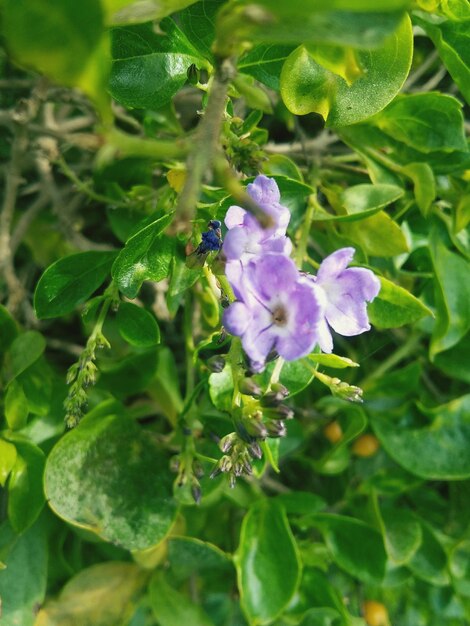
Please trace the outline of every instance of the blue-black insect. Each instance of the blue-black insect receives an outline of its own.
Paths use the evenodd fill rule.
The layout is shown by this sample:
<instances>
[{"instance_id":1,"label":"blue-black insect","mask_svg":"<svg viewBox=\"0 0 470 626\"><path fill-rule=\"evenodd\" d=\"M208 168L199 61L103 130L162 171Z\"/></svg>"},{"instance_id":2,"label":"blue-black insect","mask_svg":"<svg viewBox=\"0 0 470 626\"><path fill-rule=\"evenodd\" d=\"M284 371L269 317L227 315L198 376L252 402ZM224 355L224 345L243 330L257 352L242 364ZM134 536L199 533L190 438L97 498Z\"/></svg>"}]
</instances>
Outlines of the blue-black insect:
<instances>
[{"instance_id":1,"label":"blue-black insect","mask_svg":"<svg viewBox=\"0 0 470 626\"><path fill-rule=\"evenodd\" d=\"M191 268L200 266L201 268L203 266L207 257L210 252L217 252L221 249L223 241L221 231L221 222L218 220L210 220L207 226L208 230L202 233L200 243L194 252L187 256L186 261L186 265Z\"/></svg>"}]
</instances>

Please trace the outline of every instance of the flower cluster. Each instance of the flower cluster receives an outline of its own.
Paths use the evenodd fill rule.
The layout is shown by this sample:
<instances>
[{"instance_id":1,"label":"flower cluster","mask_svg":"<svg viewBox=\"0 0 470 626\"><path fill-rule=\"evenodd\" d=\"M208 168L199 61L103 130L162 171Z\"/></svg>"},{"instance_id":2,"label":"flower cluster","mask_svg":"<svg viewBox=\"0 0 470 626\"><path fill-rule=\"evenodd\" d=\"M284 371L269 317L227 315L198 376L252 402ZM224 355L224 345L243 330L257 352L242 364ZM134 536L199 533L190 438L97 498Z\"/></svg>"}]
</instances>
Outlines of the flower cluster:
<instances>
[{"instance_id":1,"label":"flower cluster","mask_svg":"<svg viewBox=\"0 0 470 626\"><path fill-rule=\"evenodd\" d=\"M301 272L290 257L292 243L286 234L291 212L280 204L280 192L274 180L260 174L247 188L247 192L271 218L273 226L264 230L252 215L238 206L230 206L224 221L228 229L223 248L227 260L226 274L237 300L226 309L223 320L225 328L232 334L241 337L243 347L251 362L252 369L259 372L264 369L267 358L273 351L287 360L295 360L310 353L316 345L329 354L334 349L331 329L344 336L358 335L370 329L366 304L376 297L380 289L380 282L371 270L363 268L347 268L356 250L349 247L338 250L324 259L315 276Z\"/></svg>"}]
</instances>

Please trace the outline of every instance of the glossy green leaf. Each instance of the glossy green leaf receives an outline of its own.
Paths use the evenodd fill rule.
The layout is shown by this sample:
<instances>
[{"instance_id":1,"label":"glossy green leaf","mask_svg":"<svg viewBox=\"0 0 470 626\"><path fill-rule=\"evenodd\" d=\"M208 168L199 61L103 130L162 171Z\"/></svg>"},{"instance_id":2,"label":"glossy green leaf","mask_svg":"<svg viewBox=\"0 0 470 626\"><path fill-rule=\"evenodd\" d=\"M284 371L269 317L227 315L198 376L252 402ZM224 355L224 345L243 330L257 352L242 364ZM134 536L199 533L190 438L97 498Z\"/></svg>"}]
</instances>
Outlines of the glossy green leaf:
<instances>
[{"instance_id":1,"label":"glossy green leaf","mask_svg":"<svg viewBox=\"0 0 470 626\"><path fill-rule=\"evenodd\" d=\"M156 572L151 581L149 587L149 599L154 614L160 626L179 626L186 624L193 626L214 626L212 621L201 606L193 602L185 595L174 589L167 581L163 572Z\"/></svg>"},{"instance_id":2,"label":"glossy green leaf","mask_svg":"<svg viewBox=\"0 0 470 626\"><path fill-rule=\"evenodd\" d=\"M420 547L413 557L407 564L407 565L416 577L421 579L433 585L442 586L449 584L449 575L447 569L447 556L442 546L436 538L434 534L426 524L422 524L422 541Z\"/></svg>"},{"instance_id":3,"label":"glossy green leaf","mask_svg":"<svg viewBox=\"0 0 470 626\"><path fill-rule=\"evenodd\" d=\"M314 608L310 609L305 613L299 626L333 626L337 623L340 616L339 612L332 608L326 607L321 608Z\"/></svg>"},{"instance_id":4,"label":"glossy green leaf","mask_svg":"<svg viewBox=\"0 0 470 626\"><path fill-rule=\"evenodd\" d=\"M427 217L432 204L436 197L436 189L435 178L432 169L429 163L411 163L402 168L402 173L413 181L414 193L416 202L424 217Z\"/></svg>"},{"instance_id":5,"label":"glossy green leaf","mask_svg":"<svg viewBox=\"0 0 470 626\"><path fill-rule=\"evenodd\" d=\"M19 536L15 534L6 522L0 528L0 551L7 547L5 556L2 555L6 568L0 572L0 597L2 601L2 609L1 620L2 626L32 626L36 624L36 617L37 607L43 602L46 592L48 568L47 539L44 524L40 521L31 528Z\"/></svg>"},{"instance_id":6,"label":"glossy green leaf","mask_svg":"<svg viewBox=\"0 0 470 626\"><path fill-rule=\"evenodd\" d=\"M379 294L372 302L368 304L368 313L370 322L379 328L393 328L402 326L406 324L410 324L426 316L432 315L432 312L417 298L405 289L380 276L381 288Z\"/></svg>"},{"instance_id":7,"label":"glossy green leaf","mask_svg":"<svg viewBox=\"0 0 470 626\"><path fill-rule=\"evenodd\" d=\"M450 554L449 563L449 567L453 580L454 585L459 594L466 597L470 597L470 540L463 540L454 546Z\"/></svg>"},{"instance_id":8,"label":"glossy green leaf","mask_svg":"<svg viewBox=\"0 0 470 626\"><path fill-rule=\"evenodd\" d=\"M149 383L154 377L158 368L159 356L159 352L158 348L149 348L144 351L134 352L125 357L111 363L107 362L100 363L101 373L98 386L112 392L115 397L122 399L143 391L149 387Z\"/></svg>"},{"instance_id":9,"label":"glossy green leaf","mask_svg":"<svg viewBox=\"0 0 470 626\"><path fill-rule=\"evenodd\" d=\"M2 26L7 40L7 44L14 57L23 65L34 68L54 80L67 85L76 85L101 38L103 17L100 4L94 0L84 0L79 4L72 0L5 0L2 4Z\"/></svg>"},{"instance_id":10,"label":"glossy green leaf","mask_svg":"<svg viewBox=\"0 0 470 626\"><path fill-rule=\"evenodd\" d=\"M442 60L446 66L449 72L459 87L467 102L470 102L470 49L468 45L468 34L470 26L470 18L459 20L446 20L440 21L429 19L423 14L414 16L416 21L420 26L422 26L435 45Z\"/></svg>"},{"instance_id":11,"label":"glossy green leaf","mask_svg":"<svg viewBox=\"0 0 470 626\"><path fill-rule=\"evenodd\" d=\"M181 9L194 2L194 0L103 0L102 3L107 15L107 22L111 24L124 24L145 22L151 20L159 20Z\"/></svg>"},{"instance_id":12,"label":"glossy green leaf","mask_svg":"<svg viewBox=\"0 0 470 626\"><path fill-rule=\"evenodd\" d=\"M38 614L35 626L113 626L126 623L133 613L139 596L146 582L147 573L132 563L114 561L105 563L100 563L84 569L67 582L57 599L48 601Z\"/></svg>"},{"instance_id":13,"label":"glossy green leaf","mask_svg":"<svg viewBox=\"0 0 470 626\"><path fill-rule=\"evenodd\" d=\"M272 500L265 499L256 503L245 516L242 526L239 545L235 558L242 607L250 623L254 625L271 623L287 606L298 588L300 574L300 563L295 541L289 526L284 510Z\"/></svg>"},{"instance_id":14,"label":"glossy green leaf","mask_svg":"<svg viewBox=\"0 0 470 626\"><path fill-rule=\"evenodd\" d=\"M178 22L186 37L200 54L209 60L213 60L213 54L211 49L215 36L215 24L217 12L223 3L223 0L203 0L198 2L192 3L178 14Z\"/></svg>"},{"instance_id":15,"label":"glossy green leaf","mask_svg":"<svg viewBox=\"0 0 470 626\"><path fill-rule=\"evenodd\" d=\"M36 521L44 505L45 500L42 482L45 460L45 455L39 447L27 441L13 440L17 453L16 461L11 471L8 486L8 518L14 530L18 533L22 533Z\"/></svg>"},{"instance_id":16,"label":"glossy green leaf","mask_svg":"<svg viewBox=\"0 0 470 626\"><path fill-rule=\"evenodd\" d=\"M328 126L339 127L357 123L373 115L385 107L398 92L407 76L409 71L412 53L412 38L411 25L408 17L405 17L396 32L387 39L382 47L375 50L358 50L357 55L358 66L362 69L362 73L350 86L344 79L319 65L302 46L294 51L285 63L281 76L281 94L288 109L294 114L303 115L312 112L320 113L325 119Z\"/></svg>"},{"instance_id":17,"label":"glossy green leaf","mask_svg":"<svg viewBox=\"0 0 470 626\"><path fill-rule=\"evenodd\" d=\"M16 380L12 380L8 387L5 398L5 417L9 427L13 430L18 430L22 428L26 425L29 410L28 406L28 402L21 384Z\"/></svg>"},{"instance_id":18,"label":"glossy green leaf","mask_svg":"<svg viewBox=\"0 0 470 626\"><path fill-rule=\"evenodd\" d=\"M0 304L0 355L7 350L17 335L18 333L17 327L16 323L6 308Z\"/></svg>"},{"instance_id":19,"label":"glossy green leaf","mask_svg":"<svg viewBox=\"0 0 470 626\"><path fill-rule=\"evenodd\" d=\"M315 521L322 533L328 548L335 562L344 570L351 575L366 583L376 584L383 579L385 573L386 555L381 536L374 528L355 518L323 513L316 516Z\"/></svg>"},{"instance_id":20,"label":"glossy green leaf","mask_svg":"<svg viewBox=\"0 0 470 626\"><path fill-rule=\"evenodd\" d=\"M270 88L278 91L280 87L280 78L282 67L284 63L293 50L293 45L271 44L259 44L254 46L241 57L237 66L240 72L251 75L257 80L266 85Z\"/></svg>"},{"instance_id":21,"label":"glossy green leaf","mask_svg":"<svg viewBox=\"0 0 470 626\"><path fill-rule=\"evenodd\" d=\"M68 522L94 532L104 539L128 549L145 549L161 541L172 525L176 511L176 505L172 497L172 485L173 479L168 470L168 461L155 441L131 419L111 415L106 417L84 417L76 429L68 433L55 445L47 460L45 476L45 489L49 504L56 514ZM98 473L101 480L95 480Z\"/></svg>"},{"instance_id":22,"label":"glossy green leaf","mask_svg":"<svg viewBox=\"0 0 470 626\"><path fill-rule=\"evenodd\" d=\"M461 103L453 97L443 94L429 92L399 96L378 115L373 121L380 129L394 139L402 142L421 152L427 153L439 150L447 153L456 150L467 151L467 146L464 130L464 121L461 109Z\"/></svg>"},{"instance_id":23,"label":"glossy green leaf","mask_svg":"<svg viewBox=\"0 0 470 626\"><path fill-rule=\"evenodd\" d=\"M130 344L137 347L150 347L160 343L160 333L158 325L153 315L143 308L128 302L121 302L116 318L119 331L122 337Z\"/></svg>"},{"instance_id":24,"label":"glossy green leaf","mask_svg":"<svg viewBox=\"0 0 470 626\"><path fill-rule=\"evenodd\" d=\"M150 224L130 238L114 262L112 269L112 275L121 292L130 299L136 297L144 280L160 281L168 275L174 246L172 239L161 234L172 219L172 215L164 215Z\"/></svg>"},{"instance_id":25,"label":"glossy green leaf","mask_svg":"<svg viewBox=\"0 0 470 626\"><path fill-rule=\"evenodd\" d=\"M316 211L313 216L313 221L325 221L352 222L364 219L375 214L384 207L392 203L404 195L404 191L401 187L385 184L379 184L373 185L367 184L353 185L341 193L338 200L341 204L341 209L346 212L336 215L323 211Z\"/></svg>"},{"instance_id":26,"label":"glossy green leaf","mask_svg":"<svg viewBox=\"0 0 470 626\"><path fill-rule=\"evenodd\" d=\"M470 329L470 283L468 279L469 268L466 260L458 254L448 249L436 234L431 239L431 256L436 277L435 286L436 301L437 305L436 312L436 320L433 331L430 348L431 357L457 344L467 333Z\"/></svg>"},{"instance_id":27,"label":"glossy green leaf","mask_svg":"<svg viewBox=\"0 0 470 626\"><path fill-rule=\"evenodd\" d=\"M360 246L366 254L381 257L389 257L408 252L408 244L404 234L400 227L388 214L383 211L377 213L359 222L345 223L341 223L341 230L345 235Z\"/></svg>"},{"instance_id":28,"label":"glossy green leaf","mask_svg":"<svg viewBox=\"0 0 470 626\"><path fill-rule=\"evenodd\" d=\"M116 28L112 32L112 48L113 60L111 68L110 85L111 95L119 102L130 107L157 109L167 104L186 82L188 69L192 64L204 65L198 53L170 18L165 18L159 25L160 33L155 31L151 22L139 25Z\"/></svg>"},{"instance_id":29,"label":"glossy green leaf","mask_svg":"<svg viewBox=\"0 0 470 626\"><path fill-rule=\"evenodd\" d=\"M382 508L380 511L380 518L385 548L388 555L392 562L396 565L402 565L408 562L413 556L421 544L422 538L422 532L420 523L418 521L408 509L390 508Z\"/></svg>"},{"instance_id":30,"label":"glossy green leaf","mask_svg":"<svg viewBox=\"0 0 470 626\"><path fill-rule=\"evenodd\" d=\"M41 319L47 319L61 316L72 312L76 306L86 301L100 286L109 274L112 263L116 255L114 252L102 251L88 251L67 256L60 259L47 268L37 284L34 299L34 304L37 316Z\"/></svg>"},{"instance_id":31,"label":"glossy green leaf","mask_svg":"<svg viewBox=\"0 0 470 626\"><path fill-rule=\"evenodd\" d=\"M232 562L228 555L221 551L217 546L193 537L171 537L168 541L168 559L170 563L172 573L178 580L185 580L195 574L216 573L216 575L222 575L227 576L234 571Z\"/></svg>"},{"instance_id":32,"label":"glossy green leaf","mask_svg":"<svg viewBox=\"0 0 470 626\"><path fill-rule=\"evenodd\" d=\"M322 43L329 43L354 46L360 48L375 48L384 42L397 28L403 15L404 2L396 2L393 6L383 3L363 9L354 1L329 3L325 0L320 2L296 0L288 3L274 3L270 0L259 0L258 4L266 8L265 20L269 20L269 29L265 25L265 21L261 20L259 25L248 24L244 14L240 11L238 19L227 20L227 25L238 28L251 36L254 40L281 43L299 43L303 42ZM227 36L230 31L224 32L224 22L218 25L221 36Z\"/></svg>"},{"instance_id":33,"label":"glossy green leaf","mask_svg":"<svg viewBox=\"0 0 470 626\"><path fill-rule=\"evenodd\" d=\"M17 456L16 448L14 444L0 438L0 485L4 487L7 479L16 462Z\"/></svg>"},{"instance_id":34,"label":"glossy green leaf","mask_svg":"<svg viewBox=\"0 0 470 626\"><path fill-rule=\"evenodd\" d=\"M232 371L229 363L227 363L222 371L210 374L209 379L209 392L212 402L217 409L224 411L231 411L232 407L233 385Z\"/></svg>"},{"instance_id":35,"label":"glossy green leaf","mask_svg":"<svg viewBox=\"0 0 470 626\"><path fill-rule=\"evenodd\" d=\"M42 334L36 331L26 331L18 336L11 345L9 354L10 360L10 379L14 379L18 376L38 360L45 350L46 344L45 340Z\"/></svg>"},{"instance_id":36,"label":"glossy green leaf","mask_svg":"<svg viewBox=\"0 0 470 626\"><path fill-rule=\"evenodd\" d=\"M372 422L374 430L388 454L398 463L410 472L418 476L432 480L459 480L470 477L470 457L468 453L468 448L470 444L470 395L466 395L434 409L426 411L427 417L431 420L429 424L420 428L414 428L382 416L375 416Z\"/></svg>"}]
</instances>

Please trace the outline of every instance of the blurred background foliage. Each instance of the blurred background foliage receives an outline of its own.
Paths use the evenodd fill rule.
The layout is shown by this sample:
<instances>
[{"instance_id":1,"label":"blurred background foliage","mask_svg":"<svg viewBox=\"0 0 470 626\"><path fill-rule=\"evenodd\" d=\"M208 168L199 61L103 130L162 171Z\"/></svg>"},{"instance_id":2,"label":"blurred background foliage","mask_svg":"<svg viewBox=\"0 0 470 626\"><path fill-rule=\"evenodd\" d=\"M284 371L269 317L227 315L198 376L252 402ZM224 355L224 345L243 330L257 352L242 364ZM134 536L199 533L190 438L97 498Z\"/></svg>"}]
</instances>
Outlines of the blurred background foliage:
<instances>
[{"instance_id":1,"label":"blurred background foliage","mask_svg":"<svg viewBox=\"0 0 470 626\"><path fill-rule=\"evenodd\" d=\"M470 624L470 277L470 155L467 138L470 91L470 6L466 0L290 0L286 2L223 0L1 0L0 103L0 165L3 194L0 217L0 420L0 572L1 622L7 626L233 626L271 624L278 626L464 626ZM230 340L221 333L220 268L188 268L184 256L197 245L209 219L222 219L244 184L259 173L275 177L292 217L288 234L304 249L303 268L312 270L329 253L347 244L356 247L355 262L375 269L383 289L368 310L374 331L351 339L335 338L337 356L315 355L283 367L280 376L296 418L261 440L262 459L231 488L226 476L208 477L221 456L217 442L231 431L231 373L225 362ZM267 374L251 380L266 390Z\"/></svg>"}]
</instances>

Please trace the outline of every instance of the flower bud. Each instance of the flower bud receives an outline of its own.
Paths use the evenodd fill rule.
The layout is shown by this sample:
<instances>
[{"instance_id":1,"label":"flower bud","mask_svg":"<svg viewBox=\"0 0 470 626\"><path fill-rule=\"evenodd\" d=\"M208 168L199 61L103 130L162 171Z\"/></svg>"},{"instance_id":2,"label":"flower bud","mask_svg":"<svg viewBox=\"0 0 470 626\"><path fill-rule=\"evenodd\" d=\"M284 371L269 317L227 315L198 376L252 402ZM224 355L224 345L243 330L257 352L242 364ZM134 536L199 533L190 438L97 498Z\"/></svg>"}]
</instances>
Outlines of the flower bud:
<instances>
[{"instance_id":1,"label":"flower bud","mask_svg":"<svg viewBox=\"0 0 470 626\"><path fill-rule=\"evenodd\" d=\"M239 385L239 389L241 393L245 395L249 395L253 397L258 398L262 395L262 391L259 385L251 378L245 378L240 381Z\"/></svg>"},{"instance_id":2,"label":"flower bud","mask_svg":"<svg viewBox=\"0 0 470 626\"><path fill-rule=\"evenodd\" d=\"M244 429L247 433L253 437L264 439L267 436L268 432L265 425L261 421L254 419L247 418L242 420L242 425Z\"/></svg>"},{"instance_id":3,"label":"flower bud","mask_svg":"<svg viewBox=\"0 0 470 626\"><path fill-rule=\"evenodd\" d=\"M225 436L220 440L219 445L220 450L224 453L225 453L229 452L237 440L237 434L233 432Z\"/></svg>"},{"instance_id":4,"label":"flower bud","mask_svg":"<svg viewBox=\"0 0 470 626\"><path fill-rule=\"evenodd\" d=\"M282 394L283 398L287 397L289 395L289 391L285 386L280 383L275 383L271 385L271 391L275 392L276 393Z\"/></svg>"},{"instance_id":5,"label":"flower bud","mask_svg":"<svg viewBox=\"0 0 470 626\"><path fill-rule=\"evenodd\" d=\"M262 458L262 451L260 446L258 442L255 441L247 446L247 449L249 453L253 458L260 459Z\"/></svg>"},{"instance_id":6,"label":"flower bud","mask_svg":"<svg viewBox=\"0 0 470 626\"><path fill-rule=\"evenodd\" d=\"M285 436L287 432L285 426L284 422L279 420L266 420L266 426L269 437L276 438Z\"/></svg>"},{"instance_id":7,"label":"flower bud","mask_svg":"<svg viewBox=\"0 0 470 626\"><path fill-rule=\"evenodd\" d=\"M209 370L214 373L218 373L222 372L225 366L225 358L220 355L214 355L207 360L206 364Z\"/></svg>"},{"instance_id":8,"label":"flower bud","mask_svg":"<svg viewBox=\"0 0 470 626\"><path fill-rule=\"evenodd\" d=\"M271 408L264 412L265 416L271 419L294 419L294 413L293 409L288 406L284 404L277 405L279 406Z\"/></svg>"},{"instance_id":9,"label":"flower bud","mask_svg":"<svg viewBox=\"0 0 470 626\"><path fill-rule=\"evenodd\" d=\"M195 478L194 481L192 485L191 486L191 493L195 503L199 505L201 500L202 495L202 491L199 483Z\"/></svg>"}]
</instances>

